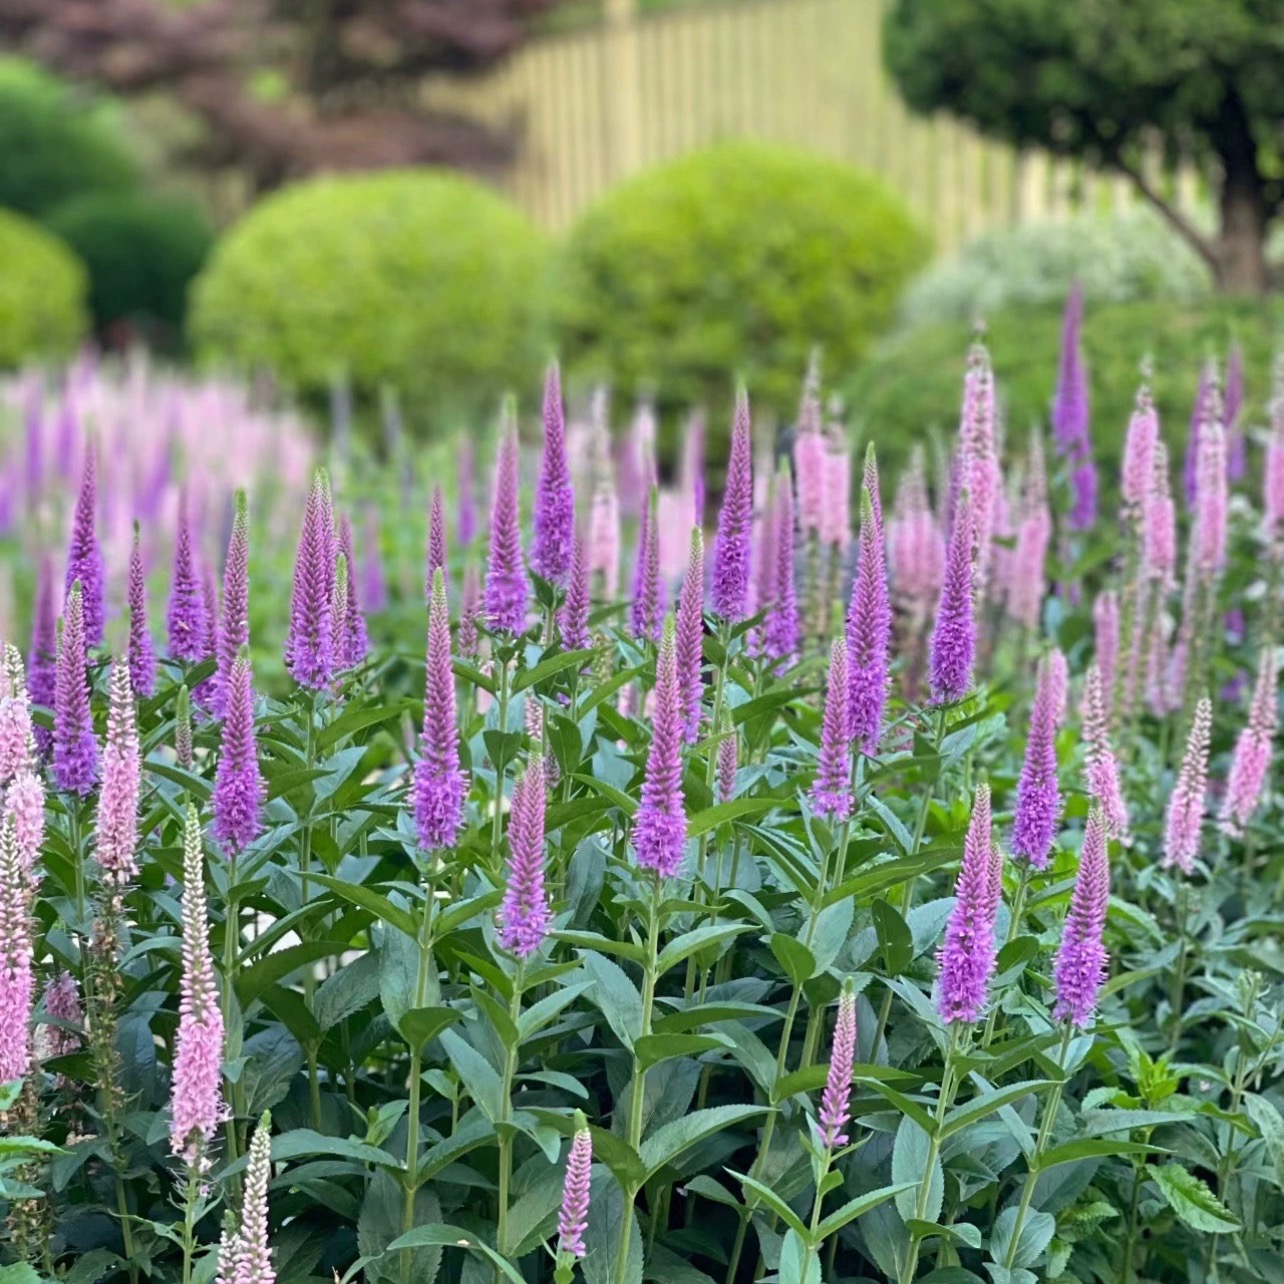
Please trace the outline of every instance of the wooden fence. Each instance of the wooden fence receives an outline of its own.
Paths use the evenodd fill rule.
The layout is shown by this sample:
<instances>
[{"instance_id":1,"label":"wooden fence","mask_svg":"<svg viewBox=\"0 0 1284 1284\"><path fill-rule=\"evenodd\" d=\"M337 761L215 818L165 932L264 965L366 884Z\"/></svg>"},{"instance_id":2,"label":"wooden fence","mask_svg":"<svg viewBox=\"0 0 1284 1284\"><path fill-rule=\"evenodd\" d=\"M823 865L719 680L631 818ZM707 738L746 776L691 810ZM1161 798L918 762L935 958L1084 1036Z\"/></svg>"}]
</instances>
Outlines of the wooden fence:
<instances>
[{"instance_id":1,"label":"wooden fence","mask_svg":"<svg viewBox=\"0 0 1284 1284\"><path fill-rule=\"evenodd\" d=\"M522 148L505 184L513 198L537 220L552 229L566 226L603 188L641 169L722 138L752 137L799 145L877 172L900 191L945 253L982 231L1023 220L1057 218L1079 209L1113 209L1134 199L1126 182L1038 152L1017 153L944 116L930 119L911 116L882 67L880 29L884 0L728 0L648 15L636 13L634 0L604 0L604 21L597 27L535 42L483 78L432 77L423 87L427 103L517 132ZM1191 187L1190 174L1171 180Z\"/></svg>"}]
</instances>

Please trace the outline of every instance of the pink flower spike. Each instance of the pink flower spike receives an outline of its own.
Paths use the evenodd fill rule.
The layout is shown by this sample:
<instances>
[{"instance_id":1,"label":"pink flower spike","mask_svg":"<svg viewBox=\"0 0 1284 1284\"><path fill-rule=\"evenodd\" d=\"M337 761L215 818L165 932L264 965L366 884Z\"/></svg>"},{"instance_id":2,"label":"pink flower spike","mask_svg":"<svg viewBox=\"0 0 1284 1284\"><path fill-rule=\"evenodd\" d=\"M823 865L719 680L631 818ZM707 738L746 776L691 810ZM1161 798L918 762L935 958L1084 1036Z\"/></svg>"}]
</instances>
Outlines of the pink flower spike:
<instances>
[{"instance_id":1,"label":"pink flower spike","mask_svg":"<svg viewBox=\"0 0 1284 1284\"><path fill-rule=\"evenodd\" d=\"M1212 705L1206 695L1198 701L1176 784L1169 799L1166 822L1163 867L1167 869L1175 865L1188 876L1193 870L1193 862L1199 853L1206 792L1208 759L1211 739Z\"/></svg>"}]
</instances>

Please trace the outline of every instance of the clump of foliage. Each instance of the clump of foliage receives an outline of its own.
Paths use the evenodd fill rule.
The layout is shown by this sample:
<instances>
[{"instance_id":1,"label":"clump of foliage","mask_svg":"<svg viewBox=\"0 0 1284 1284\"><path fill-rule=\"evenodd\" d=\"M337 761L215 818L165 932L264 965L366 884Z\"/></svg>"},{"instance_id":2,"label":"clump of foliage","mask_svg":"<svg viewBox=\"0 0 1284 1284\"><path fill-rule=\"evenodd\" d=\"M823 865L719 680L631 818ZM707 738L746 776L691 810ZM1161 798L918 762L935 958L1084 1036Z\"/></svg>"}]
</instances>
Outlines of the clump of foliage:
<instances>
[{"instance_id":1,"label":"clump of foliage","mask_svg":"<svg viewBox=\"0 0 1284 1284\"><path fill-rule=\"evenodd\" d=\"M65 357L86 333L86 277L82 265L61 241L25 218L0 210L0 366L13 367L30 357Z\"/></svg>"}]
</instances>

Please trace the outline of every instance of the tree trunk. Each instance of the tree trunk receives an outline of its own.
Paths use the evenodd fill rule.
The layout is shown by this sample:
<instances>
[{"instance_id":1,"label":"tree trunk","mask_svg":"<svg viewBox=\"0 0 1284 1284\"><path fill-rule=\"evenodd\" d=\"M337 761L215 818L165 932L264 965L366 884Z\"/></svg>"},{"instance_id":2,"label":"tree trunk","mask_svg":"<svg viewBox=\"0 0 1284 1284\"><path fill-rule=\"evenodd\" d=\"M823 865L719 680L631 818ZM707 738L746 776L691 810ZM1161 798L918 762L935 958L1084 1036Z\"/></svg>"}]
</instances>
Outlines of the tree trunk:
<instances>
[{"instance_id":1,"label":"tree trunk","mask_svg":"<svg viewBox=\"0 0 1284 1284\"><path fill-rule=\"evenodd\" d=\"M1268 220L1260 183L1254 183L1248 175L1227 174L1220 198L1220 226L1216 252L1215 279L1220 292L1233 295L1260 296L1266 293L1268 282L1266 247Z\"/></svg>"}]
</instances>

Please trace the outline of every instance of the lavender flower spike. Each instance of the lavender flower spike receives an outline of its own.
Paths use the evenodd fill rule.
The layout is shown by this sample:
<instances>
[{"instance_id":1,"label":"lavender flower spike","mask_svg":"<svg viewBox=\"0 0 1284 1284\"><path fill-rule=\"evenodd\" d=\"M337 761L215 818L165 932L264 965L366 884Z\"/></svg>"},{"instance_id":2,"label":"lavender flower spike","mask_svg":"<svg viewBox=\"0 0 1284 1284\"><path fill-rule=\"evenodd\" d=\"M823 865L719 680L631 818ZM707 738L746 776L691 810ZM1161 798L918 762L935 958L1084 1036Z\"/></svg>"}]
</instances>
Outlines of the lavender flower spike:
<instances>
[{"instance_id":1,"label":"lavender flower spike","mask_svg":"<svg viewBox=\"0 0 1284 1284\"><path fill-rule=\"evenodd\" d=\"M431 598L433 574L439 567L449 578L445 528L444 499L440 486L435 486L430 502L427 550L427 566L425 590L425 601Z\"/></svg>"},{"instance_id":2,"label":"lavender flower spike","mask_svg":"<svg viewBox=\"0 0 1284 1284\"><path fill-rule=\"evenodd\" d=\"M102 788L98 806L96 854L105 886L117 888L124 886L137 874L138 814L141 783L141 760L132 688L127 665L118 660L112 666L107 740L102 759Z\"/></svg>"},{"instance_id":3,"label":"lavender flower spike","mask_svg":"<svg viewBox=\"0 0 1284 1284\"><path fill-rule=\"evenodd\" d=\"M1106 969L1108 957L1102 941L1109 900L1110 876L1105 822L1100 807L1093 803L1086 824L1078 873L1054 968L1056 999L1053 1014L1055 1020L1068 1020L1080 1028L1086 1028L1091 1022Z\"/></svg>"},{"instance_id":4,"label":"lavender flower spike","mask_svg":"<svg viewBox=\"0 0 1284 1284\"><path fill-rule=\"evenodd\" d=\"M649 491L641 515L630 618L631 629L638 640L659 641L664 615L664 600L659 561L659 534L656 490L653 486Z\"/></svg>"},{"instance_id":5,"label":"lavender flower spike","mask_svg":"<svg viewBox=\"0 0 1284 1284\"><path fill-rule=\"evenodd\" d=\"M340 517L338 533L340 554L346 559L347 579L342 602L342 622L336 622L342 642L342 663L345 668L354 668L364 661L369 651L369 642L366 623L357 583L353 529L349 515L345 513Z\"/></svg>"},{"instance_id":6,"label":"lavender flower spike","mask_svg":"<svg viewBox=\"0 0 1284 1284\"><path fill-rule=\"evenodd\" d=\"M955 890L956 898L939 956L940 973L937 986L936 1007L943 1022L975 1023L982 1016L997 955L995 928L1000 900L1000 881L996 876L996 849L992 841L990 790L984 783L977 790Z\"/></svg>"},{"instance_id":7,"label":"lavender flower spike","mask_svg":"<svg viewBox=\"0 0 1284 1284\"><path fill-rule=\"evenodd\" d=\"M799 617L796 594L794 557L795 531L793 496L788 474L783 472L777 481L772 554L773 567L771 595L763 625L764 646L767 656L783 663L791 662L796 655L799 641Z\"/></svg>"},{"instance_id":8,"label":"lavender flower spike","mask_svg":"<svg viewBox=\"0 0 1284 1284\"><path fill-rule=\"evenodd\" d=\"M1085 772L1087 792L1100 803L1108 837L1126 840L1129 825L1128 815L1119 780L1117 763L1109 738L1108 716L1102 674L1095 662L1086 670L1082 699L1082 733L1085 746Z\"/></svg>"},{"instance_id":9,"label":"lavender flower spike","mask_svg":"<svg viewBox=\"0 0 1284 1284\"><path fill-rule=\"evenodd\" d=\"M748 600L753 511L752 447L750 410L746 391L741 387L737 393L725 489L719 517L712 583L712 606L715 614L731 624L745 618Z\"/></svg>"},{"instance_id":10,"label":"lavender flower spike","mask_svg":"<svg viewBox=\"0 0 1284 1284\"><path fill-rule=\"evenodd\" d=\"M716 760L716 779L719 802L729 802L735 797L738 772L738 735L724 707L721 717L719 729L722 737L719 741Z\"/></svg>"},{"instance_id":11,"label":"lavender flower spike","mask_svg":"<svg viewBox=\"0 0 1284 1284\"><path fill-rule=\"evenodd\" d=\"M850 980L844 983L841 994L831 1050L831 1058L819 1116L820 1133L823 1144L831 1150L847 1145L849 1139L845 1130L851 1118L850 1107L850 1096L856 1049L856 1013L855 996Z\"/></svg>"},{"instance_id":12,"label":"lavender flower spike","mask_svg":"<svg viewBox=\"0 0 1284 1284\"><path fill-rule=\"evenodd\" d=\"M259 768L254 722L252 676L248 649L236 658L231 671L226 696L226 709L212 799L213 835L230 858L236 858L262 830L260 812L264 795L264 785Z\"/></svg>"},{"instance_id":13,"label":"lavender flower spike","mask_svg":"<svg viewBox=\"0 0 1284 1284\"><path fill-rule=\"evenodd\" d=\"M589 629L589 616L591 601L587 552L582 532L577 531L575 535L567 591L558 615L558 623L562 648L569 650L587 649L591 644Z\"/></svg>"},{"instance_id":14,"label":"lavender flower spike","mask_svg":"<svg viewBox=\"0 0 1284 1284\"><path fill-rule=\"evenodd\" d=\"M973 608L970 504L964 492L959 497L949 541L937 619L931 642L930 683L933 702L938 704L958 701L965 696L971 684L975 645L975 630Z\"/></svg>"},{"instance_id":15,"label":"lavender flower spike","mask_svg":"<svg viewBox=\"0 0 1284 1284\"><path fill-rule=\"evenodd\" d=\"M582 1112L576 1112L576 1128L570 1150L564 1179L562 1204L558 1220L558 1259L581 1259L587 1254L584 1236L587 1230L590 1198L592 1154L591 1135Z\"/></svg>"},{"instance_id":16,"label":"lavender flower spike","mask_svg":"<svg viewBox=\"0 0 1284 1284\"><path fill-rule=\"evenodd\" d=\"M848 677L848 644L841 638L836 638L832 644L817 770L811 793L811 798L816 811L832 823L847 820L851 809L851 758L847 727L850 692Z\"/></svg>"},{"instance_id":17,"label":"lavender flower spike","mask_svg":"<svg viewBox=\"0 0 1284 1284\"><path fill-rule=\"evenodd\" d=\"M86 649L98 646L103 640L105 619L103 559L96 528L98 499L96 442L90 441L86 447L83 475L74 515L64 582L64 595L70 594L72 583L79 581L83 593Z\"/></svg>"},{"instance_id":18,"label":"lavender flower spike","mask_svg":"<svg viewBox=\"0 0 1284 1284\"><path fill-rule=\"evenodd\" d=\"M0 827L0 1082L10 1083L25 1077L30 1070L32 1057L31 1018L35 992L28 884L22 869L12 817L6 817Z\"/></svg>"},{"instance_id":19,"label":"lavender flower spike","mask_svg":"<svg viewBox=\"0 0 1284 1284\"><path fill-rule=\"evenodd\" d=\"M1277 721L1277 670L1273 646L1263 646L1247 725L1238 737L1226 783L1226 789L1220 816L1221 827L1231 838L1240 836L1260 804L1270 764Z\"/></svg>"},{"instance_id":20,"label":"lavender flower spike","mask_svg":"<svg viewBox=\"0 0 1284 1284\"><path fill-rule=\"evenodd\" d=\"M78 582L73 584L65 609L57 662L53 741L53 769L55 782L60 790L84 797L90 793L98 777L97 745L91 720L81 586Z\"/></svg>"},{"instance_id":21,"label":"lavender flower spike","mask_svg":"<svg viewBox=\"0 0 1284 1284\"><path fill-rule=\"evenodd\" d=\"M1202 822L1204 811L1208 760L1211 737L1212 709L1210 700L1206 695L1198 701L1176 784L1170 796L1166 822L1163 867L1169 868L1175 865L1186 875L1192 872L1194 859L1199 853Z\"/></svg>"},{"instance_id":22,"label":"lavender flower spike","mask_svg":"<svg viewBox=\"0 0 1284 1284\"><path fill-rule=\"evenodd\" d=\"M1064 314L1060 363L1052 411L1052 419L1057 451L1070 464L1074 499L1070 520L1071 529L1086 530L1092 526L1096 515L1096 477L1089 431L1088 383L1082 357L1080 336L1083 310L1082 290L1076 283L1068 299Z\"/></svg>"},{"instance_id":23,"label":"lavender flower spike","mask_svg":"<svg viewBox=\"0 0 1284 1284\"><path fill-rule=\"evenodd\" d=\"M174 659L195 663L205 659L209 623L202 585L194 557L190 527L188 494L185 488L180 497L173 577L167 617L170 656Z\"/></svg>"},{"instance_id":24,"label":"lavender flower spike","mask_svg":"<svg viewBox=\"0 0 1284 1284\"><path fill-rule=\"evenodd\" d=\"M519 634L525 631L527 621L528 587L522 552L518 500L518 445L515 422L515 411L510 403L506 404L505 417L507 427L501 440L496 467L491 513L489 554L484 594L484 611L491 628L497 631Z\"/></svg>"},{"instance_id":25,"label":"lavender flower spike","mask_svg":"<svg viewBox=\"0 0 1284 1284\"><path fill-rule=\"evenodd\" d=\"M222 611L216 648L218 665L214 687L212 705L215 717L225 716L232 668L242 648L249 644L248 518L245 491L237 491L233 523L224 566Z\"/></svg>"},{"instance_id":26,"label":"lavender flower spike","mask_svg":"<svg viewBox=\"0 0 1284 1284\"><path fill-rule=\"evenodd\" d=\"M691 744L698 738L702 710L703 616L704 571L703 538L699 525L692 528L689 559L681 590L675 629L679 683L681 689L684 739Z\"/></svg>"},{"instance_id":27,"label":"lavender flower spike","mask_svg":"<svg viewBox=\"0 0 1284 1284\"><path fill-rule=\"evenodd\" d=\"M554 361L549 366L546 377L543 405L544 447L533 510L534 535L531 558L532 569L547 581L557 585L563 584L569 572L573 549L575 514L574 495L566 450L565 420L558 364Z\"/></svg>"},{"instance_id":28,"label":"lavender flower spike","mask_svg":"<svg viewBox=\"0 0 1284 1284\"><path fill-rule=\"evenodd\" d=\"M647 760L640 805L635 820L632 838L639 866L653 870L662 878L675 876L681 866L686 840L685 804L682 786L681 742L682 738L681 700L677 673L674 623L671 616L666 619L658 653L652 737Z\"/></svg>"},{"instance_id":29,"label":"lavender flower spike","mask_svg":"<svg viewBox=\"0 0 1284 1284\"><path fill-rule=\"evenodd\" d=\"M328 688L335 674L336 662L333 646L333 587L336 565L333 519L328 480L324 470L318 470L309 491L295 563L292 592L290 624L285 646L285 664L297 683L316 691Z\"/></svg>"},{"instance_id":30,"label":"lavender flower spike","mask_svg":"<svg viewBox=\"0 0 1284 1284\"><path fill-rule=\"evenodd\" d=\"M1039 662L1030 728L1022 771L1019 779L1011 845L1013 855L1026 858L1034 869L1042 870L1047 867L1062 809L1062 800L1059 790L1055 739L1061 716L1062 693L1059 677L1065 660L1057 652L1057 658L1047 654Z\"/></svg>"},{"instance_id":31,"label":"lavender flower spike","mask_svg":"<svg viewBox=\"0 0 1284 1284\"><path fill-rule=\"evenodd\" d=\"M861 491L861 520L856 571L846 625L849 702L848 734L856 751L871 756L877 753L881 735L888 682L891 620L888 592L886 557L880 515L876 513L872 491L867 487Z\"/></svg>"},{"instance_id":32,"label":"lavender flower spike","mask_svg":"<svg viewBox=\"0 0 1284 1284\"><path fill-rule=\"evenodd\" d=\"M27 692L31 704L52 709L56 700L56 679L58 646L54 572L48 553L40 558L33 616L31 640L27 658ZM35 727L34 732L41 755L47 755L52 745L52 734L47 728Z\"/></svg>"},{"instance_id":33,"label":"lavender flower spike","mask_svg":"<svg viewBox=\"0 0 1284 1284\"><path fill-rule=\"evenodd\" d=\"M449 614L443 573L439 569L434 576L429 612L424 718L421 755L415 767L412 791L419 845L425 851L453 847L463 823L463 808L467 787L460 765L454 677L451 667L451 644Z\"/></svg>"},{"instance_id":34,"label":"lavender flower spike","mask_svg":"<svg viewBox=\"0 0 1284 1284\"><path fill-rule=\"evenodd\" d=\"M135 694L141 698L148 698L154 693L156 666L154 647L148 625L146 583L142 557L139 523L135 522L129 567L127 598L129 621L128 663L131 683Z\"/></svg>"},{"instance_id":35,"label":"lavender flower spike","mask_svg":"<svg viewBox=\"0 0 1284 1284\"><path fill-rule=\"evenodd\" d=\"M545 831L546 777L543 757L537 753L531 756L525 771L515 785L508 827L510 857L506 890L498 913L497 934L501 947L524 961L538 951L548 933L552 918L545 889Z\"/></svg>"}]
</instances>

